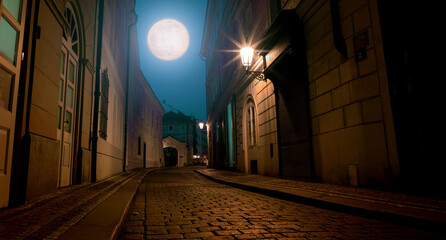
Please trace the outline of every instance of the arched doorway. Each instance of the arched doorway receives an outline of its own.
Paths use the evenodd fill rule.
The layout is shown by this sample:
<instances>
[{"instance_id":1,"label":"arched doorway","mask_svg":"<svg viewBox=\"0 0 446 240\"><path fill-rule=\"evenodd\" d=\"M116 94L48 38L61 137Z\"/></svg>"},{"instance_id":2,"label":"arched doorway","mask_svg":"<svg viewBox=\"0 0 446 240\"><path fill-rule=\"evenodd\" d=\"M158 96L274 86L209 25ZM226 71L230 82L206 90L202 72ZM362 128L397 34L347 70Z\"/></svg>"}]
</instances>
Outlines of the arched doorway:
<instances>
[{"instance_id":1,"label":"arched doorway","mask_svg":"<svg viewBox=\"0 0 446 240\"><path fill-rule=\"evenodd\" d=\"M167 167L170 166L177 166L178 164L178 150L175 148L171 147L167 147L163 149L164 151L165 166Z\"/></svg>"},{"instance_id":2,"label":"arched doorway","mask_svg":"<svg viewBox=\"0 0 446 240\"><path fill-rule=\"evenodd\" d=\"M59 164L59 187L69 186L71 183L73 168L74 136L76 124L73 123L76 118L75 113L78 80L79 58L79 51L80 47L78 22L74 10L70 3L68 3L64 12L64 15L68 23L67 27L63 29L60 72L59 87L58 112L58 118L57 139L60 143Z\"/></svg>"}]
</instances>

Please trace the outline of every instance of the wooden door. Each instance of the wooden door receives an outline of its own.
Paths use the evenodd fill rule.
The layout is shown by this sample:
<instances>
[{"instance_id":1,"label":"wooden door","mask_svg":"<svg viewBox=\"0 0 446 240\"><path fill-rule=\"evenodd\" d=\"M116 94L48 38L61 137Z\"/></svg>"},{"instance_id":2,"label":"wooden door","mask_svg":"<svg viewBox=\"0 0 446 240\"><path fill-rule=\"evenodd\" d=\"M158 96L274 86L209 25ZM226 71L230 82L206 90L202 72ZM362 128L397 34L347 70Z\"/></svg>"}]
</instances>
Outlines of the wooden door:
<instances>
[{"instance_id":1,"label":"wooden door","mask_svg":"<svg viewBox=\"0 0 446 240\"><path fill-rule=\"evenodd\" d=\"M20 69L22 57L22 50L24 31L26 7L27 0L4 0L0 2L0 95L0 208L8 205L11 173L12 159L13 142L17 104L18 92L18 84L20 77Z\"/></svg>"}]
</instances>

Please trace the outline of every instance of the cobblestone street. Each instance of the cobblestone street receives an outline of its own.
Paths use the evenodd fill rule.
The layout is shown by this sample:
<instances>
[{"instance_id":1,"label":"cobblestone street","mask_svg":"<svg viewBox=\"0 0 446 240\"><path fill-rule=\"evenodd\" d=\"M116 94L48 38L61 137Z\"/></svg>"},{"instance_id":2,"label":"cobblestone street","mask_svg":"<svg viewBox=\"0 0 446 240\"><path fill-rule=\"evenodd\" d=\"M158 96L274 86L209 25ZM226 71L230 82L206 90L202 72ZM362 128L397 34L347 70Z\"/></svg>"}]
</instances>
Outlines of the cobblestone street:
<instances>
[{"instance_id":1,"label":"cobblestone street","mask_svg":"<svg viewBox=\"0 0 446 240\"><path fill-rule=\"evenodd\" d=\"M224 239L445 239L442 235L385 222L379 221L282 200L230 187L210 181L194 172L194 168L170 168L152 172L147 175L139 186L134 205L130 211L130 215L125 230L123 239Z\"/></svg>"}]
</instances>

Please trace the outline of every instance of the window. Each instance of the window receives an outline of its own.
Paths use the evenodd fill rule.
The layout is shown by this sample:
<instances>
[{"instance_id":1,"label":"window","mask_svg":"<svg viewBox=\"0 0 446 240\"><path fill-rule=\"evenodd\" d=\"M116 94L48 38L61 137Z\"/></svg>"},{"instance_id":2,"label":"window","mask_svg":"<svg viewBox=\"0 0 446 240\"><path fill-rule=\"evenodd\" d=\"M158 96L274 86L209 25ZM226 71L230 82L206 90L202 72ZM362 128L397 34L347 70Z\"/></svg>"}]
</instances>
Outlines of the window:
<instances>
[{"instance_id":1,"label":"window","mask_svg":"<svg viewBox=\"0 0 446 240\"><path fill-rule=\"evenodd\" d=\"M99 134L102 138L106 139L107 137L107 129L108 113L109 93L109 82L107 70L106 68L102 73L101 80L101 90L100 109L100 113L99 111L100 117Z\"/></svg>"},{"instance_id":2,"label":"window","mask_svg":"<svg viewBox=\"0 0 446 240\"><path fill-rule=\"evenodd\" d=\"M11 111L11 102L15 96L14 95L14 85L19 69L14 67L17 61L17 54L19 50L19 39L20 33L23 29L24 25L21 20L22 10L22 0L4 0L0 2L0 75L0 109ZM11 66L7 63L13 64Z\"/></svg>"},{"instance_id":3,"label":"window","mask_svg":"<svg viewBox=\"0 0 446 240\"><path fill-rule=\"evenodd\" d=\"M173 131L173 125L169 125L168 128L169 131Z\"/></svg>"},{"instance_id":4,"label":"window","mask_svg":"<svg viewBox=\"0 0 446 240\"><path fill-rule=\"evenodd\" d=\"M4 58L9 62L13 64L15 64L16 56L17 51L18 33L10 23L2 16L1 15L0 24L0 55Z\"/></svg>"},{"instance_id":5,"label":"window","mask_svg":"<svg viewBox=\"0 0 446 240\"><path fill-rule=\"evenodd\" d=\"M252 146L256 145L256 110L253 102L250 100L249 102L248 100L247 114L246 112L247 126L246 124L247 130L247 134L248 146Z\"/></svg>"}]
</instances>

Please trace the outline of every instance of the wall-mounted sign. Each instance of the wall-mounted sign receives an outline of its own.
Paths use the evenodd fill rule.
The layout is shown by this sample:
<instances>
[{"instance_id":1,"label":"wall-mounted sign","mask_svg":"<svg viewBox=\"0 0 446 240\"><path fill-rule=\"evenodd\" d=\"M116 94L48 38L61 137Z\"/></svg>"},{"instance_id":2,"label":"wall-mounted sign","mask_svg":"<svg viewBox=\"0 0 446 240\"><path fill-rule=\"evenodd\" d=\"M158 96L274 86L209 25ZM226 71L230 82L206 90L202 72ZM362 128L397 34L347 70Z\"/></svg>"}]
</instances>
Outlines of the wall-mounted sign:
<instances>
[{"instance_id":1,"label":"wall-mounted sign","mask_svg":"<svg viewBox=\"0 0 446 240\"><path fill-rule=\"evenodd\" d=\"M363 31L365 32L362 32L353 37L354 50L355 54L355 58L356 62L358 62L362 60L367 58L367 54L366 49L369 44L369 40L368 31Z\"/></svg>"}]
</instances>

